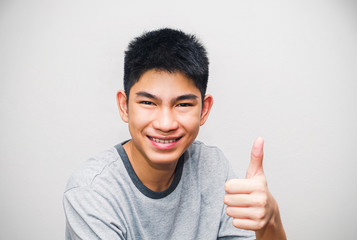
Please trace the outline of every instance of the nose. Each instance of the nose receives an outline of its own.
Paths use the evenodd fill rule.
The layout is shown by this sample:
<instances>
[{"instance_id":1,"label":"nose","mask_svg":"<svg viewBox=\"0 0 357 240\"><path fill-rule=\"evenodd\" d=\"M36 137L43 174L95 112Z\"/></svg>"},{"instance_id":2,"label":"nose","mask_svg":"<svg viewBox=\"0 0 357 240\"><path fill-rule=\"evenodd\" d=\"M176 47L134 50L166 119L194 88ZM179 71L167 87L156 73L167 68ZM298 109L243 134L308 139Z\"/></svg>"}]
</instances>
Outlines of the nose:
<instances>
[{"instance_id":1,"label":"nose","mask_svg":"<svg viewBox=\"0 0 357 240\"><path fill-rule=\"evenodd\" d=\"M162 108L157 112L155 120L153 122L153 127L157 130L161 131L162 132L171 132L177 129L179 125L175 115L174 111L169 108Z\"/></svg>"}]
</instances>

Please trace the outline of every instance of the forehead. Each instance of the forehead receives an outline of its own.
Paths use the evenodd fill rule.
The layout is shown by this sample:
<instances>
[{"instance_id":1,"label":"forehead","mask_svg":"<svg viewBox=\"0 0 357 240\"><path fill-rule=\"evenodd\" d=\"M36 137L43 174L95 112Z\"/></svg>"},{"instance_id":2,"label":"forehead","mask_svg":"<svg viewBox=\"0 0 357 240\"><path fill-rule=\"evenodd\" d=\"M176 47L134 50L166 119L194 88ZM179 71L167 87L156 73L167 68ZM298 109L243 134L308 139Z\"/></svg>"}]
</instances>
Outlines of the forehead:
<instances>
[{"instance_id":1,"label":"forehead","mask_svg":"<svg viewBox=\"0 0 357 240\"><path fill-rule=\"evenodd\" d=\"M132 96L136 93L141 91L145 91L150 93L164 97L174 97L185 94L194 94L201 98L199 89L197 88L192 79L188 78L180 72L171 72L156 70L154 69L146 71L132 87L130 91L130 95Z\"/></svg>"}]
</instances>

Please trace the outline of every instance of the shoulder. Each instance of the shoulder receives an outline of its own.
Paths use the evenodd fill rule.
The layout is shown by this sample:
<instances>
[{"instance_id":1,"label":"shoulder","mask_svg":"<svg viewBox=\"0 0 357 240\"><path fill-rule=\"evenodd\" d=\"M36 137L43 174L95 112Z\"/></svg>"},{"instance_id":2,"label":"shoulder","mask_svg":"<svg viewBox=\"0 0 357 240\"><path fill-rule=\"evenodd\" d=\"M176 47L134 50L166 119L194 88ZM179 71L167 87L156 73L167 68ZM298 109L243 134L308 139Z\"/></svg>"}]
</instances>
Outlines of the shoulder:
<instances>
[{"instance_id":1,"label":"shoulder","mask_svg":"<svg viewBox=\"0 0 357 240\"><path fill-rule=\"evenodd\" d=\"M69 179L66 187L65 192L70 190L74 188L83 187L89 187L98 176L104 174L105 170L115 163L120 159L119 155L114 147L111 148L96 155L90 158L86 161L76 170L74 172Z\"/></svg>"},{"instance_id":2,"label":"shoulder","mask_svg":"<svg viewBox=\"0 0 357 240\"><path fill-rule=\"evenodd\" d=\"M222 163L226 164L228 163L226 158L223 153L219 148L215 146L211 146L207 145L202 142L198 141L194 141L188 149L187 152L190 158L200 161L208 161L214 163L218 163L222 164Z\"/></svg>"},{"instance_id":3,"label":"shoulder","mask_svg":"<svg viewBox=\"0 0 357 240\"><path fill-rule=\"evenodd\" d=\"M189 163L196 171L206 175L212 175L216 177L225 178L227 177L229 169L229 163L224 154L218 147L214 146L210 146L203 143L204 142L196 141L188 148L187 153L188 157L187 158Z\"/></svg>"}]
</instances>

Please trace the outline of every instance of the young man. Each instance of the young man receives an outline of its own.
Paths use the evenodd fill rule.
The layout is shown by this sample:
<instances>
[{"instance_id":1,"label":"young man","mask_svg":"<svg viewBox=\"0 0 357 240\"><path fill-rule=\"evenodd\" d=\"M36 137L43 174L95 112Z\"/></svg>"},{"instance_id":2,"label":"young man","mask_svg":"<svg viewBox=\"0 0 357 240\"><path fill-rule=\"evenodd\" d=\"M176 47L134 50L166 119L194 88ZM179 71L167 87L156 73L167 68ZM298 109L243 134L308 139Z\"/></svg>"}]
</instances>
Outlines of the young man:
<instances>
[{"instance_id":1,"label":"young man","mask_svg":"<svg viewBox=\"0 0 357 240\"><path fill-rule=\"evenodd\" d=\"M286 239L281 222L277 204L268 190L262 166L263 150L263 139L258 138L253 145L250 165L248 169L246 179L236 179L227 161L219 149L194 141L202 124L206 121L213 103L212 95L205 95L208 77L208 60L205 49L194 36L170 29L163 29L147 33L133 40L125 53L124 80L124 90L117 92L117 102L122 120L128 124L131 139L123 142L87 161L69 180L64 196L64 207L67 221L66 239L232 239Z\"/></svg>"}]
</instances>

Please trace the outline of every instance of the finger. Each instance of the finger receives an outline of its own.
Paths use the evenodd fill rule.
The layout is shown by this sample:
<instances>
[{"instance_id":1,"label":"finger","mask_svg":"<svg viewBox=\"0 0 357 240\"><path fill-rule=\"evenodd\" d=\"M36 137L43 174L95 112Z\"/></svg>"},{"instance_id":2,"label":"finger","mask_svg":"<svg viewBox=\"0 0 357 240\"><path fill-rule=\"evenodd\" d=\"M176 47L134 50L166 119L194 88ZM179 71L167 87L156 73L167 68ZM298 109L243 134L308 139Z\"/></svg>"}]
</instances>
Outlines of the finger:
<instances>
[{"instance_id":1,"label":"finger","mask_svg":"<svg viewBox=\"0 0 357 240\"><path fill-rule=\"evenodd\" d=\"M226 193L231 194L249 194L253 192L264 192L266 189L266 185L267 187L265 176L257 176L256 178L252 179L232 179L228 180L225 184L225 189Z\"/></svg>"},{"instance_id":2,"label":"finger","mask_svg":"<svg viewBox=\"0 0 357 240\"><path fill-rule=\"evenodd\" d=\"M234 218L232 222L233 226L240 229L251 230L255 231L259 230L263 228L265 224L265 221L259 221L259 222L249 219L238 219Z\"/></svg>"},{"instance_id":3,"label":"finger","mask_svg":"<svg viewBox=\"0 0 357 240\"><path fill-rule=\"evenodd\" d=\"M254 206L254 198L249 194L226 194L224 197L224 202L227 206L232 207L247 207Z\"/></svg>"},{"instance_id":4,"label":"finger","mask_svg":"<svg viewBox=\"0 0 357 240\"><path fill-rule=\"evenodd\" d=\"M255 141L252 148L251 153L251 157L249 166L246 173L246 178L251 178L257 175L263 174L263 168L262 164L263 158L263 150L264 140L262 137L258 137Z\"/></svg>"},{"instance_id":5,"label":"finger","mask_svg":"<svg viewBox=\"0 0 357 240\"><path fill-rule=\"evenodd\" d=\"M229 179L225 184L225 191L230 194L248 194L253 192L256 190L257 190L258 185L256 181L254 181L251 179Z\"/></svg>"},{"instance_id":6,"label":"finger","mask_svg":"<svg viewBox=\"0 0 357 240\"><path fill-rule=\"evenodd\" d=\"M249 219L258 221L263 220L266 215L266 210L263 208L257 208L237 207L231 207L227 206L226 210L226 214L231 217L235 218L244 219Z\"/></svg>"},{"instance_id":7,"label":"finger","mask_svg":"<svg viewBox=\"0 0 357 240\"><path fill-rule=\"evenodd\" d=\"M268 200L267 195L262 193L255 193L251 194L226 194L224 197L224 202L227 206L232 207L261 207L265 208L267 204Z\"/></svg>"}]
</instances>

